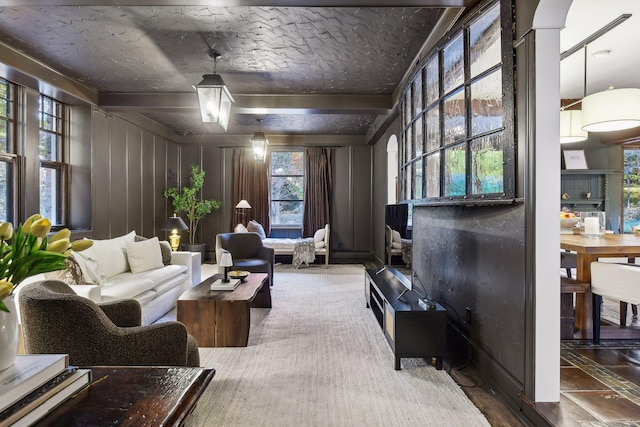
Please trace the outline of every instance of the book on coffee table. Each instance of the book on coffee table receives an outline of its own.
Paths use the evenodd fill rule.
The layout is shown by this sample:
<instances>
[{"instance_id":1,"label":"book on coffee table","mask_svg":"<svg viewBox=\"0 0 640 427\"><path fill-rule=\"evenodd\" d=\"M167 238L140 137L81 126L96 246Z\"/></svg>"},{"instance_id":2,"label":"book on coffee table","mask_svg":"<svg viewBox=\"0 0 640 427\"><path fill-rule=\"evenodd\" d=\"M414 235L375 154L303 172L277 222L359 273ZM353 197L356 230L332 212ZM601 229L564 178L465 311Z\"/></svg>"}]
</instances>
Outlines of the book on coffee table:
<instances>
[{"instance_id":1,"label":"book on coffee table","mask_svg":"<svg viewBox=\"0 0 640 427\"><path fill-rule=\"evenodd\" d=\"M230 279L229 282L225 283L221 280L223 279L218 279L210 285L210 290L214 291L221 290L235 290L240 283L242 281L239 279Z\"/></svg>"},{"instance_id":2,"label":"book on coffee table","mask_svg":"<svg viewBox=\"0 0 640 427\"><path fill-rule=\"evenodd\" d=\"M6 369L0 372L0 411L2 411L48 381L55 377L62 372L68 367L68 354L37 354L35 355L18 355L13 365Z\"/></svg>"}]
</instances>

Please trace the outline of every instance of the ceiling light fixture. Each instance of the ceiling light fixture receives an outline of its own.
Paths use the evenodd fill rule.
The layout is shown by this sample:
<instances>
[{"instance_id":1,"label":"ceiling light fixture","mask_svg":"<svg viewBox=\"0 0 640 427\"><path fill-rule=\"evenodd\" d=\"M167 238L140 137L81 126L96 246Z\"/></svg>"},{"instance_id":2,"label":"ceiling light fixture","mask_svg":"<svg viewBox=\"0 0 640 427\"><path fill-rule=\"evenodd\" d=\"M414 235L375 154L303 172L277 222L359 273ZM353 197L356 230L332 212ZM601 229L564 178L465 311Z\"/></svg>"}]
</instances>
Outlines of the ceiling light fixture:
<instances>
[{"instance_id":1,"label":"ceiling light fixture","mask_svg":"<svg viewBox=\"0 0 640 427\"><path fill-rule=\"evenodd\" d=\"M588 133L582 129L582 110L567 110L561 109L560 114L560 144L578 142L586 140L588 137Z\"/></svg>"},{"instance_id":2,"label":"ceiling light fixture","mask_svg":"<svg viewBox=\"0 0 640 427\"><path fill-rule=\"evenodd\" d=\"M195 87L197 92L202 121L205 123L218 123L226 132L230 116L231 106L234 100L220 75L216 73L217 61L222 55L214 49L208 51L210 57L214 60L214 70L213 74L207 74L203 75L203 80Z\"/></svg>"},{"instance_id":3,"label":"ceiling light fixture","mask_svg":"<svg viewBox=\"0 0 640 427\"><path fill-rule=\"evenodd\" d=\"M611 86L608 90L600 92L584 97L582 101L582 116L583 124L582 129L589 132L601 132L614 131L628 129L640 126L640 89L636 88L631 88L615 89Z\"/></svg>"},{"instance_id":4,"label":"ceiling light fixture","mask_svg":"<svg viewBox=\"0 0 640 427\"><path fill-rule=\"evenodd\" d=\"M250 140L253 148L254 156L255 161L260 162L265 162L266 158L267 151L267 147L269 143L264 133L260 131L260 126L262 119L257 119L259 125L259 129L257 133L256 131L253 136Z\"/></svg>"}]
</instances>

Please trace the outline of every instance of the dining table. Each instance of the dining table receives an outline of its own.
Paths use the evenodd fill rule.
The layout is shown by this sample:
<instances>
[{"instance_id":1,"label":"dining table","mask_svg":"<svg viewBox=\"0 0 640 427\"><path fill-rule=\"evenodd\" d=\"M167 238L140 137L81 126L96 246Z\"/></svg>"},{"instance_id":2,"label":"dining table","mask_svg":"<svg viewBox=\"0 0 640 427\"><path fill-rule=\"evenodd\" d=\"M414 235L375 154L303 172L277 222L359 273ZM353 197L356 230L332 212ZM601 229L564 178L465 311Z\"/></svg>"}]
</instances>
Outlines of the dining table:
<instances>
[{"instance_id":1,"label":"dining table","mask_svg":"<svg viewBox=\"0 0 640 427\"><path fill-rule=\"evenodd\" d=\"M578 234L560 234L560 249L577 252L576 280L591 284L591 263L596 261L600 258L618 257L627 259L640 257L640 237L633 234L605 234L597 239ZM580 294L576 294L575 317L576 326L578 330L575 335L576 338L592 338L592 296L590 291Z\"/></svg>"}]
</instances>

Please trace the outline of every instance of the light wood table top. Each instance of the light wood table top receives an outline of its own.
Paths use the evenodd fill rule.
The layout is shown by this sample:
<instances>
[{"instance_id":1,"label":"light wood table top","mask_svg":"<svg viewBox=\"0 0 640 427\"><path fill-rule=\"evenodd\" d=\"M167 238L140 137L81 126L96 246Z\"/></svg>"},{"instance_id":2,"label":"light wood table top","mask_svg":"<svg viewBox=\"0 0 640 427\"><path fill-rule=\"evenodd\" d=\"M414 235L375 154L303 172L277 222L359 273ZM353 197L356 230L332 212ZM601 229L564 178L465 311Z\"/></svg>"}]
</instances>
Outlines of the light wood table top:
<instances>
[{"instance_id":1,"label":"light wood table top","mask_svg":"<svg viewBox=\"0 0 640 427\"><path fill-rule=\"evenodd\" d=\"M605 257L640 257L640 237L630 234L606 234L602 237L596 239L588 238L582 235L576 235L560 234L560 241L561 249L577 252L576 278L578 281L590 284L591 278L591 263ZM579 329L577 336L581 338L590 338L592 326L592 306L591 295L590 291L583 294L577 294L575 311L576 325Z\"/></svg>"}]
</instances>

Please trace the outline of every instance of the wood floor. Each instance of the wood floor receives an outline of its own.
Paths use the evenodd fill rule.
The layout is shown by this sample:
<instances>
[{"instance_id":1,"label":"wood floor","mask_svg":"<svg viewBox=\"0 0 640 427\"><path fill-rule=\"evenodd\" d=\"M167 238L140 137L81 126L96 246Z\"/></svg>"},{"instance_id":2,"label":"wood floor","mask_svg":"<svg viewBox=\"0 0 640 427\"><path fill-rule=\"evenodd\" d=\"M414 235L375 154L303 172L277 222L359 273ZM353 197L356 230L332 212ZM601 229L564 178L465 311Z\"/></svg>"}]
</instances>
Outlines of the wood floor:
<instances>
[{"instance_id":1,"label":"wood floor","mask_svg":"<svg viewBox=\"0 0 640 427\"><path fill-rule=\"evenodd\" d=\"M615 324L618 320L618 302L604 301L603 317L608 321L609 336L627 335L636 339L603 339L598 347L589 340L566 340L561 343L560 374L560 403L537 403L532 405L548 425L562 427L595 426L640 426L640 319L629 314L627 320L628 328L620 328ZM513 426L524 425L486 385L480 384L473 388L462 388L474 403L485 415L492 426ZM455 370L450 374L459 382L469 381L455 374ZM475 373L476 378L481 378L479 374ZM608 333L603 331L604 337Z\"/></svg>"}]
</instances>

